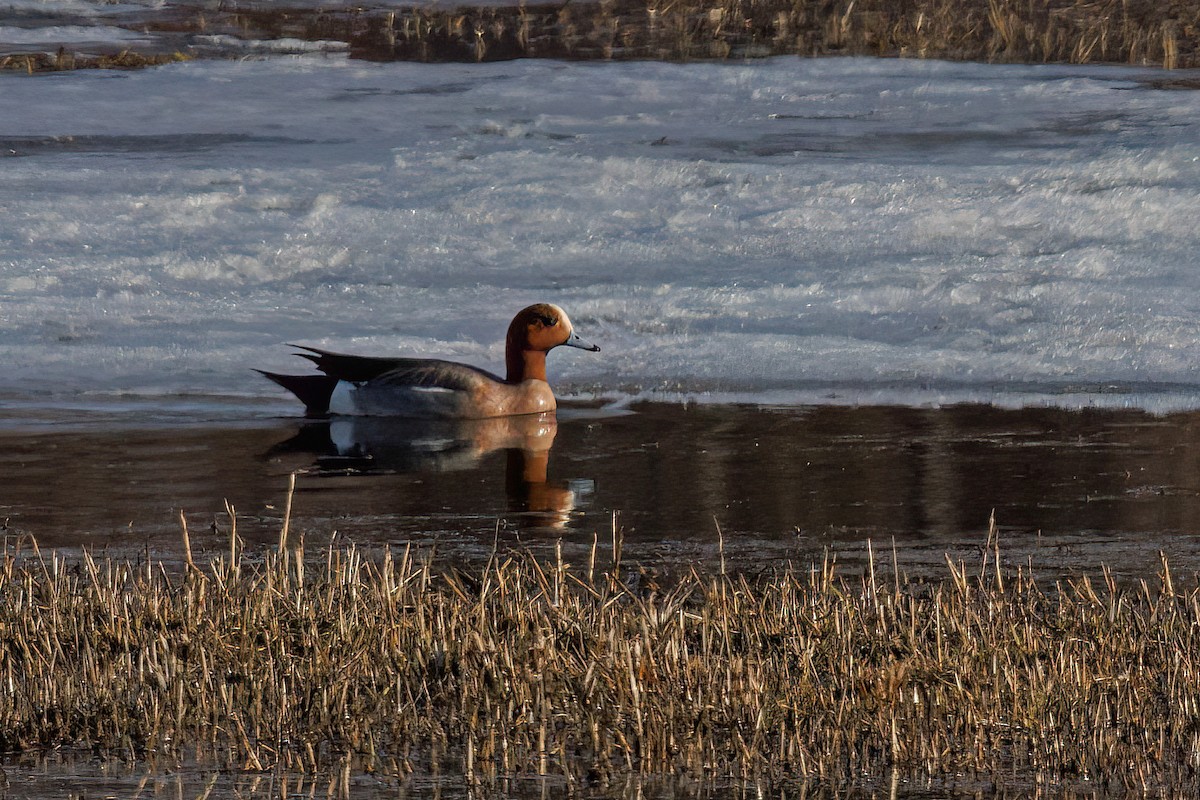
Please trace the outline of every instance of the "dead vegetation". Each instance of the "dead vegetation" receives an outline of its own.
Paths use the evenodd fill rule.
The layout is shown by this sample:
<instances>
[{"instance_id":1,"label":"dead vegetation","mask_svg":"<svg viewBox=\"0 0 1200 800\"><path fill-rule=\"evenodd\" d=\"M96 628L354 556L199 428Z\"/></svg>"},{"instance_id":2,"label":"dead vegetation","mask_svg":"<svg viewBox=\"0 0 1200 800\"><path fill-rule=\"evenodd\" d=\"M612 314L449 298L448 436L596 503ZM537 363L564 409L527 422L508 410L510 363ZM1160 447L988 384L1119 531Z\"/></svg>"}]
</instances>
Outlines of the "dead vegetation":
<instances>
[{"instance_id":1,"label":"dead vegetation","mask_svg":"<svg viewBox=\"0 0 1200 800\"><path fill-rule=\"evenodd\" d=\"M1197 66L1197 38L1200 34L1200 4L1163 4L1139 0L792 0L603 0L586 4L525 5L450 12L416 10L363 16L350 40L358 56L366 58L432 60L488 60L521 57L654 59L673 60L746 58L776 55L861 55L1020 63L1112 63L1180 67Z\"/></svg>"},{"instance_id":2,"label":"dead vegetation","mask_svg":"<svg viewBox=\"0 0 1200 800\"><path fill-rule=\"evenodd\" d=\"M1200 1L1161 3L1150 0L595 0L591 2L522 3L466 8L420 6L380 8L263 8L234 2L202 8L176 4L132 27L186 41L187 37L221 35L245 39L290 38L348 43L352 57L371 60L490 61L520 58L700 60L742 59L778 55L861 55L1018 63L1125 64L1183 68L1200 66ZM178 58L175 52L129 51L107 56L72 55L61 49L58 54L36 53L7 55L0 66L34 72L89 67L135 67L164 63ZM188 50L190 57L244 57L245 52L198 44Z\"/></svg>"},{"instance_id":3,"label":"dead vegetation","mask_svg":"<svg viewBox=\"0 0 1200 800\"><path fill-rule=\"evenodd\" d=\"M75 53L60 47L58 51L52 54L40 52L0 56L0 70L13 70L30 74L83 69L136 69L189 60L189 56L179 53L141 53L127 48L116 53L92 55Z\"/></svg>"},{"instance_id":4,"label":"dead vegetation","mask_svg":"<svg viewBox=\"0 0 1200 800\"><path fill-rule=\"evenodd\" d=\"M594 548L587 564L498 556L475 575L442 569L408 551L372 554L345 547L307 558L281 535L280 552L254 564L242 557L234 531L229 556L200 567L60 558L10 546L0 566L0 750L24 752L83 746L106 756L219 758L251 770L320 771L350 768L385 777L447 772L486 784L514 775L549 775L568 782L617 782L629 774L772 780L848 781L865 774L1002 780L1010 776L1143 790L1193 786L1200 771L1200 585L1177 586L1165 562L1158 579L1123 589L1105 576L1040 588L1026 569L1001 569L991 551L972 569L948 562L944 579L930 582L840 576L832 557L808 570L786 569L757 578L692 572L661 584Z\"/></svg>"}]
</instances>

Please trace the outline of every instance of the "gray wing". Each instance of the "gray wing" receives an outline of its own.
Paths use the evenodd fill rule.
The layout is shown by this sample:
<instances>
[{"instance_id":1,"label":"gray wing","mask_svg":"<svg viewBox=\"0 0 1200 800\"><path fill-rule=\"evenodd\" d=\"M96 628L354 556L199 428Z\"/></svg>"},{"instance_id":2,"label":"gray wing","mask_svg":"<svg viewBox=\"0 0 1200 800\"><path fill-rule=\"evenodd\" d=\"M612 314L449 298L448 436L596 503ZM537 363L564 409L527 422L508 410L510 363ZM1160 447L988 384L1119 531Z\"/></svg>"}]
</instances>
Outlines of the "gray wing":
<instances>
[{"instance_id":1,"label":"gray wing","mask_svg":"<svg viewBox=\"0 0 1200 800\"><path fill-rule=\"evenodd\" d=\"M476 398L487 395L486 387L494 381L485 372L456 363L436 360L412 360L404 363L394 364L392 368L367 381L356 384L352 396L353 407L357 414L372 416L406 416L424 418L462 419L482 415Z\"/></svg>"},{"instance_id":2,"label":"gray wing","mask_svg":"<svg viewBox=\"0 0 1200 800\"><path fill-rule=\"evenodd\" d=\"M432 359L406 359L396 361L391 368L373 377L369 382L372 387L385 388L397 388L461 391L470 391L486 383L501 379L481 369L459 363Z\"/></svg>"},{"instance_id":3,"label":"gray wing","mask_svg":"<svg viewBox=\"0 0 1200 800\"><path fill-rule=\"evenodd\" d=\"M320 371L331 377L357 384L369 382L373 385L409 388L444 389L458 391L470 390L485 381L501 381L499 377L476 367L438 359L423 359L372 357L341 354L306 346L292 345L308 352L296 354L313 362Z\"/></svg>"}]
</instances>

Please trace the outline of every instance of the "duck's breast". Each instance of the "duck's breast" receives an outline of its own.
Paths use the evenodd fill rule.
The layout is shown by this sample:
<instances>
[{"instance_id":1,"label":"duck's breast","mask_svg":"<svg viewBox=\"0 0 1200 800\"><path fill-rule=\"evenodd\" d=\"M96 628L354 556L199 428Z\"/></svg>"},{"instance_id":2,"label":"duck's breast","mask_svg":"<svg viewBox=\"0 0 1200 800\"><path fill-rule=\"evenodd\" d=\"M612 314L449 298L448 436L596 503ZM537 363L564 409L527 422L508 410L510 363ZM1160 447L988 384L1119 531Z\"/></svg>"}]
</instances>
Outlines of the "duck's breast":
<instances>
[{"instance_id":1,"label":"duck's breast","mask_svg":"<svg viewBox=\"0 0 1200 800\"><path fill-rule=\"evenodd\" d=\"M556 400L548 383L542 380L530 379L515 384L511 383L493 382L481 385L476 388L474 402L482 417L495 417L553 412L556 408Z\"/></svg>"}]
</instances>

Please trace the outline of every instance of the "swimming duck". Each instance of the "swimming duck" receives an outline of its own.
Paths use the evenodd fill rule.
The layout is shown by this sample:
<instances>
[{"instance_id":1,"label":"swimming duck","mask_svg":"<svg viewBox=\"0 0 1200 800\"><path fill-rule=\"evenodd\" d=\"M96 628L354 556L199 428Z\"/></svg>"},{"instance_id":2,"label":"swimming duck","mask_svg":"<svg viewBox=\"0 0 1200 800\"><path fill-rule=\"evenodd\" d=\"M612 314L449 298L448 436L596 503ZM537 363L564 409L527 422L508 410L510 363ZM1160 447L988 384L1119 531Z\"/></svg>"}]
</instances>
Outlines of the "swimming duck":
<instances>
[{"instance_id":1,"label":"swimming duck","mask_svg":"<svg viewBox=\"0 0 1200 800\"><path fill-rule=\"evenodd\" d=\"M556 401L547 380L545 365L546 353L557 346L565 345L595 352L601 349L577 336L566 313L555 304L541 303L522 309L511 322L506 337L506 375L504 379L474 366L436 359L393 358L346 355L306 346L295 346L307 352L295 354L312 361L324 375L284 375L256 370L295 394L305 404L307 416L347 415L461 419L475 419L555 411Z\"/></svg>"}]
</instances>

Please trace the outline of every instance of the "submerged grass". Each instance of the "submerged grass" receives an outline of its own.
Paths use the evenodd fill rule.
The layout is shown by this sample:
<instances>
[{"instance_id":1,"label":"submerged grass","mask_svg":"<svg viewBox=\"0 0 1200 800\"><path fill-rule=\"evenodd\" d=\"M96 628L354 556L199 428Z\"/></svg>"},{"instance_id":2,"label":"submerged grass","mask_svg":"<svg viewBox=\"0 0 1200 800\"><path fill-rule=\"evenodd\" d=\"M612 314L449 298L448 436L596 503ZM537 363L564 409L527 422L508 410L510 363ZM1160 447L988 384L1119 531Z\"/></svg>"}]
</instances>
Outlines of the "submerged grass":
<instances>
[{"instance_id":1,"label":"submerged grass","mask_svg":"<svg viewBox=\"0 0 1200 800\"><path fill-rule=\"evenodd\" d=\"M486 783L510 775L552 775L571 782L616 781L631 774L843 781L867 774L1097 781L1138 788L1194 786L1200 765L1200 585L1177 586L1165 564L1158 580L1131 588L1083 578L1042 589L1026 570L1000 570L992 556L972 571L948 561L945 579L933 582L839 577L834 562L754 578L693 572L659 583L616 563L598 568L596 549L585 565L498 555L476 575L441 569L411 553L331 548L315 563L290 546L256 564L241 557L234 532L229 557L174 573L160 564L77 561L10 548L0 565L0 750L29 752L71 745L118 757L222 758L247 769L320 772L340 765L388 776L445 771Z\"/></svg>"}]
</instances>

